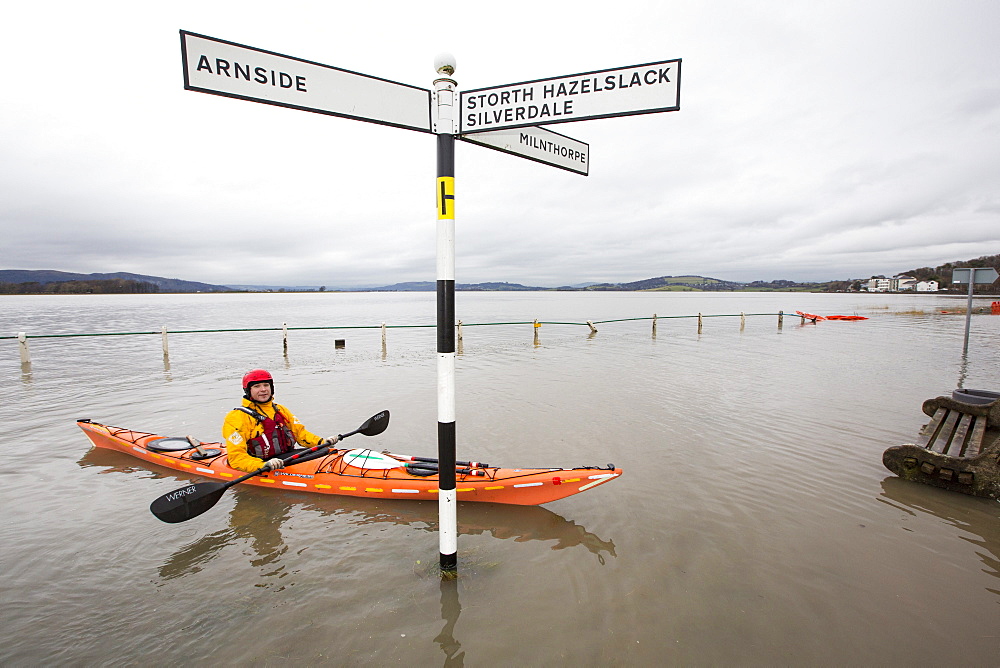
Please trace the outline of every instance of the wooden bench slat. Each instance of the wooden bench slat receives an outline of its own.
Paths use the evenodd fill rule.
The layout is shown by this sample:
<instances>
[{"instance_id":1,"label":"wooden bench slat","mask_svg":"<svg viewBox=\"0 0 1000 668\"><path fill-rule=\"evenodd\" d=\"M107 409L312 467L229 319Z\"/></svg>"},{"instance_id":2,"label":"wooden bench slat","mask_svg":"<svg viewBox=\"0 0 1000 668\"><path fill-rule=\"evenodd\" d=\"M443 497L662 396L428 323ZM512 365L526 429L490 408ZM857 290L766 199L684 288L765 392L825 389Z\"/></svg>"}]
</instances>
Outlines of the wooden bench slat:
<instances>
[{"instance_id":1,"label":"wooden bench slat","mask_svg":"<svg viewBox=\"0 0 1000 668\"><path fill-rule=\"evenodd\" d=\"M975 416L965 413L959 413L959 417L957 426L952 437L944 447L942 454L948 454L955 457L962 457L962 452L965 448L966 438L972 424L975 420Z\"/></svg>"},{"instance_id":2,"label":"wooden bench slat","mask_svg":"<svg viewBox=\"0 0 1000 668\"><path fill-rule=\"evenodd\" d=\"M953 438L958 422L963 414L956 411L949 411L941 425L934 439L928 445L929 449L941 454L945 454Z\"/></svg>"},{"instance_id":3,"label":"wooden bench slat","mask_svg":"<svg viewBox=\"0 0 1000 668\"><path fill-rule=\"evenodd\" d=\"M987 420L984 416L977 416L970 440L967 449L963 456L967 458L971 458L979 455L983 444Z\"/></svg>"},{"instance_id":4,"label":"wooden bench slat","mask_svg":"<svg viewBox=\"0 0 1000 668\"><path fill-rule=\"evenodd\" d=\"M938 407L931 420L922 430L916 445L926 448L930 447L940 430L942 423L949 412L945 407Z\"/></svg>"}]
</instances>

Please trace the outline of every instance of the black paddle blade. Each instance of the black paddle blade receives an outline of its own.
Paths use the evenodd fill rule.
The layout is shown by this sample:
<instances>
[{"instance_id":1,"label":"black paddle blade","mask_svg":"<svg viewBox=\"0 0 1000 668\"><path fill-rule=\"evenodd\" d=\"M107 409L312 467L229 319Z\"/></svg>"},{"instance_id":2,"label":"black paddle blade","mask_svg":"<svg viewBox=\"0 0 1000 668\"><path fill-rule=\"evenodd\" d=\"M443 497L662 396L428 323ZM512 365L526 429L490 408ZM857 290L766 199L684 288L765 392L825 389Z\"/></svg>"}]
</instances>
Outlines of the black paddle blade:
<instances>
[{"instance_id":1,"label":"black paddle blade","mask_svg":"<svg viewBox=\"0 0 1000 668\"><path fill-rule=\"evenodd\" d=\"M368 436L373 436L384 432L388 425L389 421L390 415L388 410L384 410L368 419L356 432Z\"/></svg>"},{"instance_id":2,"label":"black paddle blade","mask_svg":"<svg viewBox=\"0 0 1000 668\"><path fill-rule=\"evenodd\" d=\"M206 482L191 485L166 494L153 501L150 506L150 511L161 521L169 523L176 523L183 522L204 513L217 503L229 486L223 483Z\"/></svg>"}]
</instances>

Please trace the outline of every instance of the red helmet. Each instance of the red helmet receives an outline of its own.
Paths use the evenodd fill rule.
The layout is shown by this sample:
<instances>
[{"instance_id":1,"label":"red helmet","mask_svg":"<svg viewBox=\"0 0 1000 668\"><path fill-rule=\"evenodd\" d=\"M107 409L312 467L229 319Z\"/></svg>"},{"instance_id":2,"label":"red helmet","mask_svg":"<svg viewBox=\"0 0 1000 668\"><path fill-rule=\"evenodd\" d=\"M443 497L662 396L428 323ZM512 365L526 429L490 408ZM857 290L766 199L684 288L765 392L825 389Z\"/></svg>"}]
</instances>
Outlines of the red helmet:
<instances>
[{"instance_id":1,"label":"red helmet","mask_svg":"<svg viewBox=\"0 0 1000 668\"><path fill-rule=\"evenodd\" d=\"M242 382L242 386L244 390L244 395L249 398L249 389L252 385L263 382L269 383L273 394L274 390L273 378L268 371L261 369L255 369L246 373L243 377Z\"/></svg>"}]
</instances>

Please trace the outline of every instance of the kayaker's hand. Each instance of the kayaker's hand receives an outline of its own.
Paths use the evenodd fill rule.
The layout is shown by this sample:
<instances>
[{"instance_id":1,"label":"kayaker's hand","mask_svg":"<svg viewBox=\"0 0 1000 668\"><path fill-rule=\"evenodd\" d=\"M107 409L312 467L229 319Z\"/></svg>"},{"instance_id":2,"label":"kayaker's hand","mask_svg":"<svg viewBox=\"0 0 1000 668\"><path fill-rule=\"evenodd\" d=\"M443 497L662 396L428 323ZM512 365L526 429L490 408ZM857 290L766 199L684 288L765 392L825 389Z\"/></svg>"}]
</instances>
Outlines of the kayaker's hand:
<instances>
[{"instance_id":1,"label":"kayaker's hand","mask_svg":"<svg viewBox=\"0 0 1000 668\"><path fill-rule=\"evenodd\" d=\"M280 458L273 458L266 461L265 466L269 472L278 469L283 468L284 464L284 460Z\"/></svg>"},{"instance_id":2,"label":"kayaker's hand","mask_svg":"<svg viewBox=\"0 0 1000 668\"><path fill-rule=\"evenodd\" d=\"M319 445L328 446L333 446L340 441L339 435L327 438L326 438L321 441Z\"/></svg>"}]
</instances>

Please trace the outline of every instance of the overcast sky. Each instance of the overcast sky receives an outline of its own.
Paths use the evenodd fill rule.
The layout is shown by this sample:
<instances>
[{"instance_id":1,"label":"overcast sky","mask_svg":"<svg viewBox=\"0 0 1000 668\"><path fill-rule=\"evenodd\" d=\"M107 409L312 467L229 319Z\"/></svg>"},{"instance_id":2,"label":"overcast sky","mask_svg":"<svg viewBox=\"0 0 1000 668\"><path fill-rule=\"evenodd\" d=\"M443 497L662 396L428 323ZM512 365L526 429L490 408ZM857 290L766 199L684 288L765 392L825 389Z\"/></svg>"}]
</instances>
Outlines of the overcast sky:
<instances>
[{"instance_id":1,"label":"overcast sky","mask_svg":"<svg viewBox=\"0 0 1000 668\"><path fill-rule=\"evenodd\" d=\"M0 52L4 64L0 98L0 268L137 273L223 284L358 286L435 279L435 140L430 134L183 90L179 29L431 89L434 57L445 50L456 55L458 88L471 89L679 58L684 60L679 111L560 124L553 130L590 144L590 176L583 176L462 142L456 147L457 281L506 281L543 286L693 274L733 280L834 280L892 273L1000 252L1000 2L994 0L680 1L427 3L391 0L377 3L218 1L7 3Z\"/></svg>"}]
</instances>

